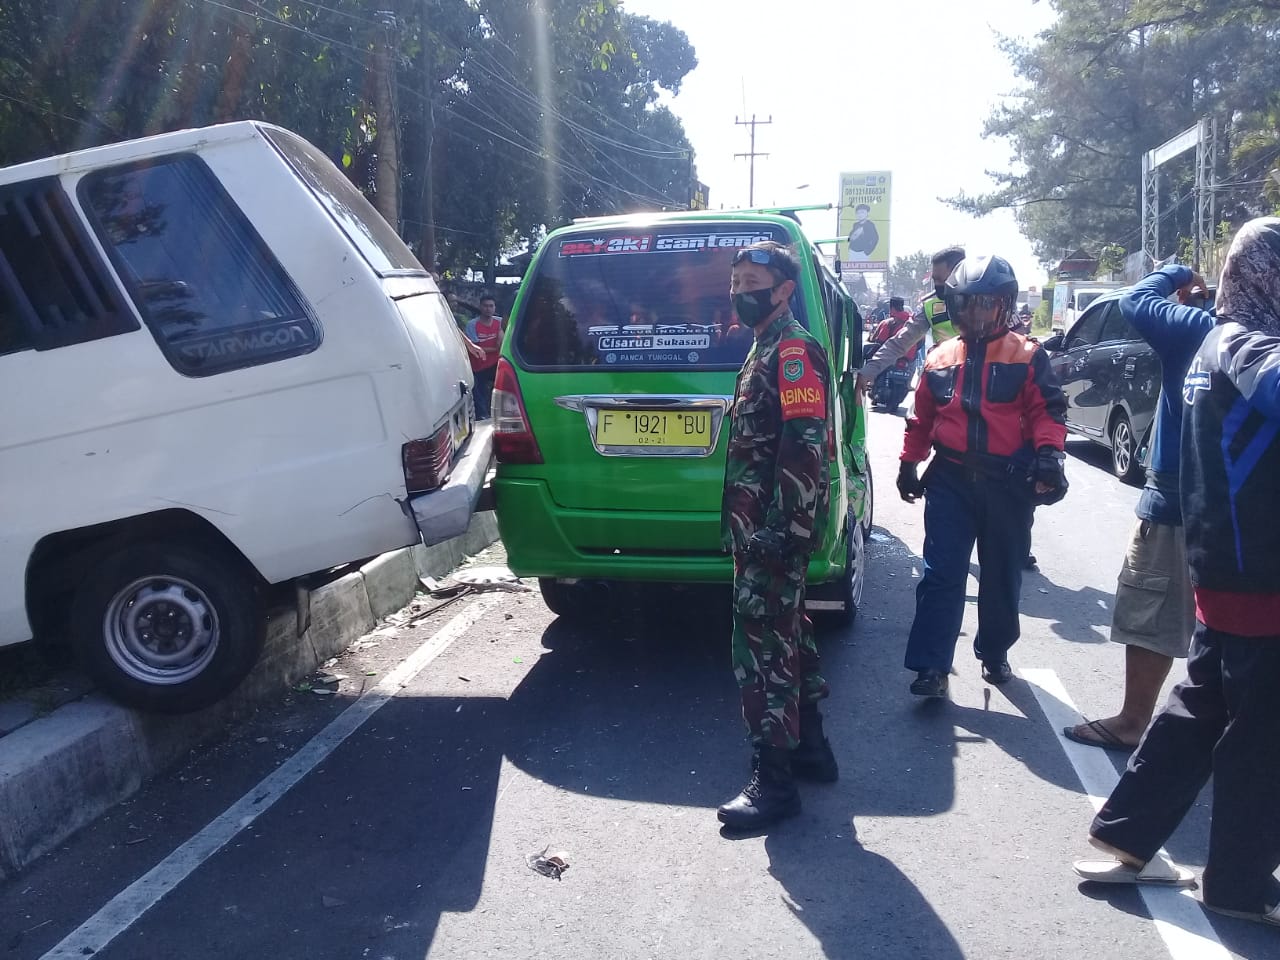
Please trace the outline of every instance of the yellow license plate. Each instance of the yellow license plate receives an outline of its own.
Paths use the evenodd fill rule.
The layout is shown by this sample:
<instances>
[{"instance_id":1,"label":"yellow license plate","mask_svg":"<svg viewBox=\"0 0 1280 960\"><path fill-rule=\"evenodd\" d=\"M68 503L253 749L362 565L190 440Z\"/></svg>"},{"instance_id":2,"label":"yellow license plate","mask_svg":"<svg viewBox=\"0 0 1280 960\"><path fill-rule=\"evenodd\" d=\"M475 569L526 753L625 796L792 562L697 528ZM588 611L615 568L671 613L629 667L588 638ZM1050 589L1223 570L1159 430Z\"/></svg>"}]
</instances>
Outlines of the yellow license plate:
<instances>
[{"instance_id":1,"label":"yellow license plate","mask_svg":"<svg viewBox=\"0 0 1280 960\"><path fill-rule=\"evenodd\" d=\"M711 447L711 412L706 410L643 410L603 409L598 412L596 428L596 443L601 446L628 447L696 447L705 449Z\"/></svg>"}]
</instances>

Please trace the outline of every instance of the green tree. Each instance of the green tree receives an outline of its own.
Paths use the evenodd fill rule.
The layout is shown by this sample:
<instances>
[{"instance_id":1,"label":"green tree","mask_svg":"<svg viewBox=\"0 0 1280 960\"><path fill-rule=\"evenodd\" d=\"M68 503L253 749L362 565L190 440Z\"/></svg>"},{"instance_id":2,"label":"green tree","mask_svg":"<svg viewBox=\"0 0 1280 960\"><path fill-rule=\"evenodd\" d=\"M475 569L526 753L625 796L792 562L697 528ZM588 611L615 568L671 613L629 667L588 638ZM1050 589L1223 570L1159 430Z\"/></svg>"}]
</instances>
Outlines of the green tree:
<instances>
[{"instance_id":1,"label":"green tree","mask_svg":"<svg viewBox=\"0 0 1280 960\"><path fill-rule=\"evenodd\" d=\"M909 301L923 290L923 279L931 269L931 255L922 250L908 255L896 257L889 273L888 284L890 293L895 296L903 296Z\"/></svg>"},{"instance_id":2,"label":"green tree","mask_svg":"<svg viewBox=\"0 0 1280 960\"><path fill-rule=\"evenodd\" d=\"M1228 220L1256 213L1262 196L1257 174L1264 161L1240 157L1234 146L1249 134L1253 118L1273 107L1280 84L1272 54L1280 40L1280 1L1239 0L1052 0L1060 19L1029 45L1006 40L1001 44L1025 84L1019 95L991 113L983 134L1007 139L1012 149L1010 169L990 172L996 188L986 194L950 198L954 206L978 215L1010 207L1041 258L1049 262L1080 246L1095 252L1108 243L1134 250L1140 241L1140 159L1142 154L1205 116L1217 116L1223 143L1218 174L1225 186L1218 207ZM1161 172L1161 255L1171 252L1180 236L1189 236L1194 213L1192 160L1183 157Z\"/></svg>"},{"instance_id":3,"label":"green tree","mask_svg":"<svg viewBox=\"0 0 1280 960\"><path fill-rule=\"evenodd\" d=\"M242 118L266 120L293 129L327 152L360 188L372 194L379 159L379 133L400 131L399 217L403 233L425 258L457 270L493 266L500 256L574 216L686 205L693 157L680 121L658 101L660 90L675 91L696 60L685 34L668 24L628 15L615 0L113 0L7 0L0 8L0 164L191 126ZM379 117L374 88L383 51L392 65L392 115Z\"/></svg>"}]
</instances>

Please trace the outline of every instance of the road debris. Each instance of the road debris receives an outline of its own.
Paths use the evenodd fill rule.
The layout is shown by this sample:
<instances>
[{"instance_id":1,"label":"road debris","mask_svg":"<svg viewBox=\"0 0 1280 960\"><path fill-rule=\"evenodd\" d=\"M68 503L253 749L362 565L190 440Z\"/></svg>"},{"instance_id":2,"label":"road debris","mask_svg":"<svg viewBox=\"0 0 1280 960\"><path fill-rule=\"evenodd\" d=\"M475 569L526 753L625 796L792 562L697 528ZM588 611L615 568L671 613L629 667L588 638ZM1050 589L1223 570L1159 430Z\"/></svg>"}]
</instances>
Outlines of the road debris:
<instances>
[{"instance_id":1,"label":"road debris","mask_svg":"<svg viewBox=\"0 0 1280 960\"><path fill-rule=\"evenodd\" d=\"M550 857L545 856L549 845L541 851L526 856L526 864L535 872L553 879L560 880L563 874L570 867L563 851Z\"/></svg>"},{"instance_id":2,"label":"road debris","mask_svg":"<svg viewBox=\"0 0 1280 960\"><path fill-rule=\"evenodd\" d=\"M451 577L452 581L469 586L478 592L491 591L520 592L530 592L532 588L517 577L506 567L498 566L479 566L460 570Z\"/></svg>"}]
</instances>

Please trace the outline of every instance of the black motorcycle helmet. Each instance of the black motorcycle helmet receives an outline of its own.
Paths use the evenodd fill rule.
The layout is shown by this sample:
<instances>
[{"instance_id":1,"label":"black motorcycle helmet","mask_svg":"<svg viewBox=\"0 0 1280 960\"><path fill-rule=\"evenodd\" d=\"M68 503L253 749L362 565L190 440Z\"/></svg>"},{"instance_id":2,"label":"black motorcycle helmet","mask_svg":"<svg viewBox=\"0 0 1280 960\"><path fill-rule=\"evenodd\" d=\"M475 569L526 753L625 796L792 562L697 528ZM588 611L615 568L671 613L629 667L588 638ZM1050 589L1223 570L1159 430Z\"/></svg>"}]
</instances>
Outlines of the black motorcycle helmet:
<instances>
[{"instance_id":1,"label":"black motorcycle helmet","mask_svg":"<svg viewBox=\"0 0 1280 960\"><path fill-rule=\"evenodd\" d=\"M1009 316L1014 309L1019 290L1017 278L1010 264L1004 258L994 255L968 256L956 266L944 286L943 297L950 319L965 336L982 336L1005 327ZM992 320L979 330L966 329L961 317L972 298L993 298L1001 306Z\"/></svg>"}]
</instances>

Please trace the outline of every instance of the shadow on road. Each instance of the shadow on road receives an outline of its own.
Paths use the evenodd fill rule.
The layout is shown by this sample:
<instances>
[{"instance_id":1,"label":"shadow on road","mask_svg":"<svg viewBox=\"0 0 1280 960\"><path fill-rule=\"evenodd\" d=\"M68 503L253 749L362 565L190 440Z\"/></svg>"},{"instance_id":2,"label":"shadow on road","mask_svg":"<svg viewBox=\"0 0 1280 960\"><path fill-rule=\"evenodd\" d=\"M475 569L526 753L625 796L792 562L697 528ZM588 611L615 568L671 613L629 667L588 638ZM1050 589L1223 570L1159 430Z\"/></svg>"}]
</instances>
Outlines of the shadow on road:
<instances>
[{"instance_id":1,"label":"shadow on road","mask_svg":"<svg viewBox=\"0 0 1280 960\"><path fill-rule=\"evenodd\" d=\"M1078 643L1104 643L1108 641L1111 621L1114 592L1107 592L1088 586L1073 589L1056 585L1040 570L1024 570L1022 594L1019 607L1021 616L1047 621L1053 633L1065 640ZM976 580L980 575L980 566L975 562L970 563L970 575ZM976 592L966 597L969 602L976 602ZM1116 568L1118 573L1120 561L1117 557Z\"/></svg>"}]
</instances>

